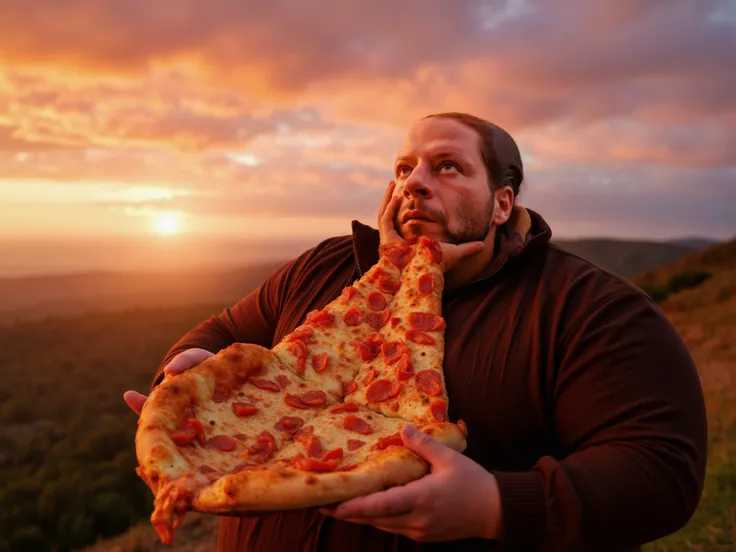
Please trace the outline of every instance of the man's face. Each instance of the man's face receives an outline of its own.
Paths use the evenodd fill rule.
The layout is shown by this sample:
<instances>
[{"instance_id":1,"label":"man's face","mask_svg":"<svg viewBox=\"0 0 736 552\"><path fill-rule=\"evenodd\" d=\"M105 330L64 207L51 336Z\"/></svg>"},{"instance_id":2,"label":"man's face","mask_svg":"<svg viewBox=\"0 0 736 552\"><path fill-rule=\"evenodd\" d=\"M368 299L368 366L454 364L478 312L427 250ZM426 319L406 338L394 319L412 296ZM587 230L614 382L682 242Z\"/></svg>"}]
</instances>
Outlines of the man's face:
<instances>
[{"instance_id":1,"label":"man's face","mask_svg":"<svg viewBox=\"0 0 736 552\"><path fill-rule=\"evenodd\" d=\"M441 242L458 243L483 240L489 232L493 213L491 194L487 172L480 153L480 137L475 131L452 119L430 118L420 122L411 129L397 157L394 168L396 186L394 194L403 196L396 218L396 227L403 237L420 234L432 237Z\"/></svg>"}]
</instances>

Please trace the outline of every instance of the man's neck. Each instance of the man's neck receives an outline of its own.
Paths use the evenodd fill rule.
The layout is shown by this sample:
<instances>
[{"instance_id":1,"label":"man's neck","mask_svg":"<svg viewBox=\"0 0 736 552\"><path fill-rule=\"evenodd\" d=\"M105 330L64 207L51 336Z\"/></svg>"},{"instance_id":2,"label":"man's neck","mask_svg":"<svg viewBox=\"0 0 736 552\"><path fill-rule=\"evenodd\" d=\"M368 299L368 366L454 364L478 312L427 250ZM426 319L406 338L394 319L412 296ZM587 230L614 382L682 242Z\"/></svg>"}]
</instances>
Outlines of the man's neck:
<instances>
[{"instance_id":1,"label":"man's neck","mask_svg":"<svg viewBox=\"0 0 736 552\"><path fill-rule=\"evenodd\" d=\"M480 252L465 258L458 263L454 268L445 274L445 281L444 290L447 291L459 288L468 284L476 280L484 271L490 263L494 255L494 248L497 229L494 225L484 240L485 248Z\"/></svg>"}]
</instances>

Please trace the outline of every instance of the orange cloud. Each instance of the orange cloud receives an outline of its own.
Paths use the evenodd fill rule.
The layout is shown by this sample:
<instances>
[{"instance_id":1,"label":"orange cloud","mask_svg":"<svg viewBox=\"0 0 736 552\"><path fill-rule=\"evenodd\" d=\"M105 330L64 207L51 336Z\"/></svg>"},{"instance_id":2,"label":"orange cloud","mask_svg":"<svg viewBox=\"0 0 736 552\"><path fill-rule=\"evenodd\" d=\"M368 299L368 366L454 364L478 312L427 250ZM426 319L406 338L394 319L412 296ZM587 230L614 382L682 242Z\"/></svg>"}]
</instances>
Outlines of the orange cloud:
<instances>
[{"instance_id":1,"label":"orange cloud","mask_svg":"<svg viewBox=\"0 0 736 552\"><path fill-rule=\"evenodd\" d=\"M518 140L527 159L530 200L581 192L563 176L576 171L579 181L606 191L606 178L623 167L627 179L661 195L665 183L678 184L671 172L648 179L650 170L699 170L709 195L723 202L736 148L736 109L733 103L735 53L731 46L735 22L716 14L724 3L713 0L674 4L658 0L627 0L595 4L581 0L497 0L374 2L355 6L332 0L287 4L282 0L246 6L238 1L155 3L142 1L80 0L68 5L48 0L6 0L0 10L0 173L5 182L145 183L208 193L206 201L181 198L164 203L194 212L229 215L268 211L275 216L371 215L390 173L392 159L406 126L427 113L448 110L472 111L507 128ZM554 189L530 184L551 182L562 177ZM581 216L571 205L565 216Z\"/></svg>"}]
</instances>

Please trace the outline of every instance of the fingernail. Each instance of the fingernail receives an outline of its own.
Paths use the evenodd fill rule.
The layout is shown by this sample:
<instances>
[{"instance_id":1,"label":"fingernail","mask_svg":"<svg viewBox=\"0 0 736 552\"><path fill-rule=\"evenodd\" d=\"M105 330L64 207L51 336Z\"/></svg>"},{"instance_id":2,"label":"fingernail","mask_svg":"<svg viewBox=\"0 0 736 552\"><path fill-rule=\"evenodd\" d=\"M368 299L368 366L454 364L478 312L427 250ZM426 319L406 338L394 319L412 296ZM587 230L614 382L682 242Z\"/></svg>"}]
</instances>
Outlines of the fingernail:
<instances>
[{"instance_id":1,"label":"fingernail","mask_svg":"<svg viewBox=\"0 0 736 552\"><path fill-rule=\"evenodd\" d=\"M413 426L409 425L405 425L403 429L403 433L407 438L411 438L416 434L416 430Z\"/></svg>"}]
</instances>

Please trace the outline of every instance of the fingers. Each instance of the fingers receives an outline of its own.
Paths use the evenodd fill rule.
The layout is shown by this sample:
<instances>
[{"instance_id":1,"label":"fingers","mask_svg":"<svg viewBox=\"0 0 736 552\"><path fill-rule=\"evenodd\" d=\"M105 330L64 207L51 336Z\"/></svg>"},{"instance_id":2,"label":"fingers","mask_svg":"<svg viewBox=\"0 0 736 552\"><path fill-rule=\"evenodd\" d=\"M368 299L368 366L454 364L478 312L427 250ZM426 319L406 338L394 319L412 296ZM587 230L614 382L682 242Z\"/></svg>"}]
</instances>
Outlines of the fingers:
<instances>
[{"instance_id":1,"label":"fingers","mask_svg":"<svg viewBox=\"0 0 736 552\"><path fill-rule=\"evenodd\" d=\"M382 244L394 241L401 241L402 239L395 225L395 217L398 209L401 203L401 195L391 195L383 208L379 217L379 232ZM393 182L387 191L393 193L395 186Z\"/></svg>"},{"instance_id":2,"label":"fingers","mask_svg":"<svg viewBox=\"0 0 736 552\"><path fill-rule=\"evenodd\" d=\"M378 217L379 227L384 212L386 209L393 196L393 192L395 188L395 181L390 181L384 193L379 209L378 213Z\"/></svg>"},{"instance_id":3,"label":"fingers","mask_svg":"<svg viewBox=\"0 0 736 552\"><path fill-rule=\"evenodd\" d=\"M416 429L410 425L404 425L401 436L406 446L421 456L431 464L435 466L451 461L456 452L452 449L439 442L429 435Z\"/></svg>"},{"instance_id":4,"label":"fingers","mask_svg":"<svg viewBox=\"0 0 736 552\"><path fill-rule=\"evenodd\" d=\"M168 376L179 374L196 366L208 358L214 356L212 353L203 349L194 348L186 350L174 357L164 369L164 373Z\"/></svg>"},{"instance_id":5,"label":"fingers","mask_svg":"<svg viewBox=\"0 0 736 552\"><path fill-rule=\"evenodd\" d=\"M334 516L341 519L356 518L380 518L397 516L409 513L414 509L416 502L416 488L410 484L403 486L393 487L389 490L372 494L347 501L339 505L334 512Z\"/></svg>"},{"instance_id":6,"label":"fingers","mask_svg":"<svg viewBox=\"0 0 736 552\"><path fill-rule=\"evenodd\" d=\"M443 266L443 270L446 272L450 270L464 258L480 252L485 249L485 243L478 241L470 242L458 244L440 243L440 246L442 250Z\"/></svg>"},{"instance_id":7,"label":"fingers","mask_svg":"<svg viewBox=\"0 0 736 552\"><path fill-rule=\"evenodd\" d=\"M123 397L125 401L128 405L136 414L140 415L143 407L148 397L135 391L130 390L125 392Z\"/></svg>"},{"instance_id":8,"label":"fingers","mask_svg":"<svg viewBox=\"0 0 736 552\"><path fill-rule=\"evenodd\" d=\"M485 248L485 243L478 241L476 242L472 242L462 243L457 245L457 255L461 258L475 254L481 251Z\"/></svg>"}]
</instances>

